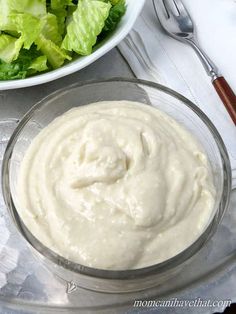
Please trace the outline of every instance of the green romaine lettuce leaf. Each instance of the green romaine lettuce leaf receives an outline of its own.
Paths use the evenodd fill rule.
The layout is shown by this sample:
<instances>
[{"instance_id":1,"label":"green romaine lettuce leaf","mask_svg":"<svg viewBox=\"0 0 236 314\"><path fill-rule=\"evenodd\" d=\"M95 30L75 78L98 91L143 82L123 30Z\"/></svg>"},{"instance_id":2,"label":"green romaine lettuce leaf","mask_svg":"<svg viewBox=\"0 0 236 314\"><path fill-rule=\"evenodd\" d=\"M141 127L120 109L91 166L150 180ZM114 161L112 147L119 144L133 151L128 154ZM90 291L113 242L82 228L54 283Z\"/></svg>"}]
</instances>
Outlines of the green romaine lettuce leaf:
<instances>
[{"instance_id":1,"label":"green romaine lettuce leaf","mask_svg":"<svg viewBox=\"0 0 236 314\"><path fill-rule=\"evenodd\" d=\"M111 4L100 1L94 0L80 0L76 10L73 14L73 18L71 22L67 25L67 33L62 43L62 48L67 49L65 50L73 51L81 55L87 55L92 52L92 48L95 44L98 36L101 32L104 26L105 21L108 17L111 6Z\"/></svg>"},{"instance_id":2,"label":"green romaine lettuce leaf","mask_svg":"<svg viewBox=\"0 0 236 314\"><path fill-rule=\"evenodd\" d=\"M27 70L22 69L20 65L17 63L6 63L0 60L0 80L6 80L21 79L25 78L27 74Z\"/></svg>"},{"instance_id":3,"label":"green romaine lettuce leaf","mask_svg":"<svg viewBox=\"0 0 236 314\"><path fill-rule=\"evenodd\" d=\"M58 44L62 41L62 37L59 31L58 22L57 18L54 14L48 13L48 14L43 16L41 19L41 33L46 39L50 40L55 43Z\"/></svg>"},{"instance_id":4,"label":"green romaine lettuce leaf","mask_svg":"<svg viewBox=\"0 0 236 314\"><path fill-rule=\"evenodd\" d=\"M41 30L41 27L40 20L30 14L26 13L12 13L7 16L8 17L3 18L0 15L0 29L1 31L17 33L20 34L24 44L24 49L29 49L35 40L39 35Z\"/></svg>"},{"instance_id":5,"label":"green romaine lettuce leaf","mask_svg":"<svg viewBox=\"0 0 236 314\"><path fill-rule=\"evenodd\" d=\"M116 28L122 17L125 13L126 11L126 7L125 0L117 0L115 5L115 1L113 1L114 5L110 10L109 15L105 22L105 25L103 29L104 32L110 32L114 30Z\"/></svg>"},{"instance_id":6,"label":"green romaine lettuce leaf","mask_svg":"<svg viewBox=\"0 0 236 314\"><path fill-rule=\"evenodd\" d=\"M109 0L113 6L114 5L115 5L119 3L121 1L119 0Z\"/></svg>"},{"instance_id":7,"label":"green romaine lettuce leaf","mask_svg":"<svg viewBox=\"0 0 236 314\"><path fill-rule=\"evenodd\" d=\"M48 9L50 13L54 14L57 18L59 34L62 35L66 34L65 33L66 23L65 25L66 19L70 14L71 10L72 7L76 9L76 7L73 3L73 0L51 0L50 3L50 5Z\"/></svg>"},{"instance_id":8,"label":"green romaine lettuce leaf","mask_svg":"<svg viewBox=\"0 0 236 314\"><path fill-rule=\"evenodd\" d=\"M17 12L22 13L27 13L32 15L38 17L47 13L46 10L46 0L0 0L0 11L2 15L7 16L8 14Z\"/></svg>"},{"instance_id":9,"label":"green romaine lettuce leaf","mask_svg":"<svg viewBox=\"0 0 236 314\"><path fill-rule=\"evenodd\" d=\"M63 8L68 5L74 5L73 2L73 0L51 0L51 8L54 9L58 9Z\"/></svg>"},{"instance_id":10,"label":"green romaine lettuce leaf","mask_svg":"<svg viewBox=\"0 0 236 314\"><path fill-rule=\"evenodd\" d=\"M47 58L49 62L53 68L57 68L61 66L64 63L65 59L70 60L71 60L71 57L68 55L54 43L50 40L46 39L41 33L35 42L38 48Z\"/></svg>"},{"instance_id":11,"label":"green romaine lettuce leaf","mask_svg":"<svg viewBox=\"0 0 236 314\"><path fill-rule=\"evenodd\" d=\"M21 49L21 50L17 59L17 60L10 62L12 63L7 63L2 60L0 60L0 80L20 79L25 78L28 74L32 74L32 69L28 69L34 59L36 59L40 54L39 50L38 52L36 48L34 45L30 48L30 50Z\"/></svg>"},{"instance_id":12,"label":"green romaine lettuce leaf","mask_svg":"<svg viewBox=\"0 0 236 314\"><path fill-rule=\"evenodd\" d=\"M40 56L38 57L32 61L29 67L27 68L33 70L32 73L35 72L39 72L46 71L48 69L47 62L47 57L45 56Z\"/></svg>"},{"instance_id":13,"label":"green romaine lettuce leaf","mask_svg":"<svg viewBox=\"0 0 236 314\"><path fill-rule=\"evenodd\" d=\"M5 34L1 34L0 37L0 59L7 63L9 63L17 59L18 56L21 48L22 48L23 42L22 38L15 38L11 36Z\"/></svg>"},{"instance_id":14,"label":"green romaine lettuce leaf","mask_svg":"<svg viewBox=\"0 0 236 314\"><path fill-rule=\"evenodd\" d=\"M59 34L62 36L64 35L66 26L65 23L66 18L68 13L67 14L68 10L66 8L52 9L50 7L49 12L54 15L55 15L57 19L58 29Z\"/></svg>"}]
</instances>

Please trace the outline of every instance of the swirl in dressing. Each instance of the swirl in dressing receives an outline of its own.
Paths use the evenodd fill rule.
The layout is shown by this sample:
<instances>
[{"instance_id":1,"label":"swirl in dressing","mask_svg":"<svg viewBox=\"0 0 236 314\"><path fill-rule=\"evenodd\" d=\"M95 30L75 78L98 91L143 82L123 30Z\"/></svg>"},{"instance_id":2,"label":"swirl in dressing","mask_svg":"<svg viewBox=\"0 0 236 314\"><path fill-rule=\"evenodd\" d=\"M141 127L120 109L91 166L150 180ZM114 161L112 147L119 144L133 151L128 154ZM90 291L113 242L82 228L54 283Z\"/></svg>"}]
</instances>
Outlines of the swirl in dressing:
<instances>
[{"instance_id":1,"label":"swirl in dressing","mask_svg":"<svg viewBox=\"0 0 236 314\"><path fill-rule=\"evenodd\" d=\"M138 268L158 263L174 256L189 246L205 229L213 213L215 193L211 171L206 155L200 145L192 135L169 116L150 106L126 101L119 102L102 102L72 109L54 120L37 135L27 151L22 163L18 184L18 193L20 205L19 213L27 227L42 243L69 260L92 267L117 270Z\"/></svg>"}]
</instances>

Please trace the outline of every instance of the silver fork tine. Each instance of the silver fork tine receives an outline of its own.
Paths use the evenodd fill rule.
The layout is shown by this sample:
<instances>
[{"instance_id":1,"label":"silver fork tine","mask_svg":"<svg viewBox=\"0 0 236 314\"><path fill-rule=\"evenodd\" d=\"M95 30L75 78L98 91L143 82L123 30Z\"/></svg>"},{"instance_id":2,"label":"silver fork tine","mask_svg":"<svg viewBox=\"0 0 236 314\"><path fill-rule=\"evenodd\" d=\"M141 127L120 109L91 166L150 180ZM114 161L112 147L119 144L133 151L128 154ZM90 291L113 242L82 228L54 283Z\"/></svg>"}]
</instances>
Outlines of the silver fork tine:
<instances>
[{"instance_id":1,"label":"silver fork tine","mask_svg":"<svg viewBox=\"0 0 236 314\"><path fill-rule=\"evenodd\" d=\"M163 5L164 5L167 11L169 16L175 16L179 15L179 10L177 8L176 4L174 0L161 0L163 1Z\"/></svg>"},{"instance_id":2,"label":"silver fork tine","mask_svg":"<svg viewBox=\"0 0 236 314\"><path fill-rule=\"evenodd\" d=\"M169 17L169 16L166 6L164 4L163 0L153 0L154 7L156 14L161 21L164 17L164 19L168 19ZM158 2L159 6L158 4L158 9L159 9L157 13L157 9L156 2Z\"/></svg>"},{"instance_id":3,"label":"silver fork tine","mask_svg":"<svg viewBox=\"0 0 236 314\"><path fill-rule=\"evenodd\" d=\"M177 10L178 10L180 15L184 15L189 16L190 19L190 16L187 11L184 5L181 0L173 0L176 6Z\"/></svg>"}]
</instances>

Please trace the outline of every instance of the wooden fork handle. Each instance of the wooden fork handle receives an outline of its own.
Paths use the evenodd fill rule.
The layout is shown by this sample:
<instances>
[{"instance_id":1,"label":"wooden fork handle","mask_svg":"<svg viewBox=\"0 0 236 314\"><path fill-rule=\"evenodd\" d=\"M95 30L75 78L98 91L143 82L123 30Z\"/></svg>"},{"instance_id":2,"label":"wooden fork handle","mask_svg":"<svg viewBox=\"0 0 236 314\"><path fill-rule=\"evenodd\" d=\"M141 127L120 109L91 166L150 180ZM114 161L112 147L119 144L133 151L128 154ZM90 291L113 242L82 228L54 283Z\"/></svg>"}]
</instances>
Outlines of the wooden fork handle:
<instances>
[{"instance_id":1,"label":"wooden fork handle","mask_svg":"<svg viewBox=\"0 0 236 314\"><path fill-rule=\"evenodd\" d=\"M232 119L236 126L236 96L231 88L227 82L224 77L221 76L217 78L212 82L218 94L225 106Z\"/></svg>"}]
</instances>

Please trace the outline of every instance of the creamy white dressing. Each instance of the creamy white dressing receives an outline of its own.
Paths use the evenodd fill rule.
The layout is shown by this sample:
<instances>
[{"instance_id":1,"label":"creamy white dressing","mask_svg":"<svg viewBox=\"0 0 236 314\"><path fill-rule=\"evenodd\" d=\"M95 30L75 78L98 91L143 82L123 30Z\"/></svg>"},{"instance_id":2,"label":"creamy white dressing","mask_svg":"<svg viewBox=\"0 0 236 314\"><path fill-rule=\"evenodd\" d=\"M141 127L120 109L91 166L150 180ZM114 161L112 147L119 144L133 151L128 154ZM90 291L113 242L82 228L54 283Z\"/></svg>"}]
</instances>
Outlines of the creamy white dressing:
<instances>
[{"instance_id":1,"label":"creamy white dressing","mask_svg":"<svg viewBox=\"0 0 236 314\"><path fill-rule=\"evenodd\" d=\"M206 227L213 213L215 192L211 170L206 155L201 146L191 134L170 117L153 107L139 103L121 101L119 102L102 102L72 109L54 120L37 135L27 151L22 163L18 184L19 213L29 230L45 245L66 258L84 265L97 268L118 270L138 268L158 263L176 255L193 243Z\"/></svg>"}]
</instances>

